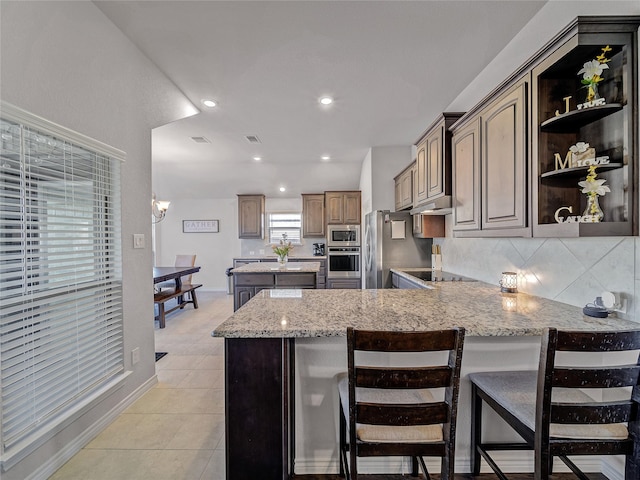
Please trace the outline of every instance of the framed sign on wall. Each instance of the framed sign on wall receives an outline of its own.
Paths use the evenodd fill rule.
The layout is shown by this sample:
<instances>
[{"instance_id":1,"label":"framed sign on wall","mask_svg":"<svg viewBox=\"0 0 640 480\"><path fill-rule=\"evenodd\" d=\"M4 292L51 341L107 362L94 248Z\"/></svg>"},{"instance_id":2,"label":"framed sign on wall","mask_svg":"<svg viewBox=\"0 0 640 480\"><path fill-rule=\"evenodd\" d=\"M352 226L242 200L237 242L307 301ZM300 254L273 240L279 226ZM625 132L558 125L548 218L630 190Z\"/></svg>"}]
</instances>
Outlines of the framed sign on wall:
<instances>
[{"instance_id":1,"label":"framed sign on wall","mask_svg":"<svg viewBox=\"0 0 640 480\"><path fill-rule=\"evenodd\" d=\"M219 220L183 220L183 233L219 233Z\"/></svg>"}]
</instances>

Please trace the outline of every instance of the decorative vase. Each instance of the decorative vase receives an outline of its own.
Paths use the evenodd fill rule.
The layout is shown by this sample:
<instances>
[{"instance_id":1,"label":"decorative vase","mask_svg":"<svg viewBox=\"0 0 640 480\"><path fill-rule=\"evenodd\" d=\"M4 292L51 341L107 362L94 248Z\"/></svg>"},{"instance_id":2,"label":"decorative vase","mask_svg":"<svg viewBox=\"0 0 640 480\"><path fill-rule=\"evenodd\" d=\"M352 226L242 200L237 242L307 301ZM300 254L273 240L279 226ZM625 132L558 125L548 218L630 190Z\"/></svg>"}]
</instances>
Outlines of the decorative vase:
<instances>
[{"instance_id":1,"label":"decorative vase","mask_svg":"<svg viewBox=\"0 0 640 480\"><path fill-rule=\"evenodd\" d=\"M591 102L600 98L600 96L598 90L598 84L596 83L590 83L587 87L587 95L586 100L587 102Z\"/></svg>"},{"instance_id":2,"label":"decorative vase","mask_svg":"<svg viewBox=\"0 0 640 480\"><path fill-rule=\"evenodd\" d=\"M278 262L280 266L285 266L288 260L288 256L286 254L284 255L279 255L278 258Z\"/></svg>"},{"instance_id":3,"label":"decorative vase","mask_svg":"<svg viewBox=\"0 0 640 480\"><path fill-rule=\"evenodd\" d=\"M604 214L599 204L598 195L588 195L587 200L587 205L583 213L583 216L591 216L591 222L596 223L601 222L604 218Z\"/></svg>"}]
</instances>

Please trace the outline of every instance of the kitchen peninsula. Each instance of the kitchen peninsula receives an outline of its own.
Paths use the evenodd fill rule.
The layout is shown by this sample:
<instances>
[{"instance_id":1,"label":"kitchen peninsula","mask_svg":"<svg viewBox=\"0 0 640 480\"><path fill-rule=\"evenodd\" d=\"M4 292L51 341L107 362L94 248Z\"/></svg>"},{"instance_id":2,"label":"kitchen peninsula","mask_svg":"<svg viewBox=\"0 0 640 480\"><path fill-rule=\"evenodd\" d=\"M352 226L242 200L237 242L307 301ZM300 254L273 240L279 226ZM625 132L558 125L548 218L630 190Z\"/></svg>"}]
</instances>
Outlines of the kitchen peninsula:
<instances>
[{"instance_id":1,"label":"kitchen peninsula","mask_svg":"<svg viewBox=\"0 0 640 480\"><path fill-rule=\"evenodd\" d=\"M299 288L313 289L317 288L320 262L289 262L283 265L272 262L257 262L248 264L233 269L234 289L234 311L237 310L263 289L290 289Z\"/></svg>"},{"instance_id":2,"label":"kitchen peninsula","mask_svg":"<svg viewBox=\"0 0 640 480\"><path fill-rule=\"evenodd\" d=\"M466 328L458 418L456 472L469 472L469 415L470 389L466 376L470 372L494 369L537 369L541 332L547 327L578 330L624 330L637 328L639 324L613 318L598 319L584 316L580 308L523 293L503 294L497 286L479 282L442 282L425 289L409 290L299 290L293 295L283 295L277 290L263 290L216 329L212 335L225 338L226 386L226 419L227 479L251 478L282 479L293 473L299 474L337 471L337 397L334 374L346 370L346 328L402 330L427 330L460 326ZM526 471L528 463L524 454L516 467ZM584 359L586 364L599 361L597 354ZM499 425L496 439L503 438Z\"/></svg>"}]
</instances>

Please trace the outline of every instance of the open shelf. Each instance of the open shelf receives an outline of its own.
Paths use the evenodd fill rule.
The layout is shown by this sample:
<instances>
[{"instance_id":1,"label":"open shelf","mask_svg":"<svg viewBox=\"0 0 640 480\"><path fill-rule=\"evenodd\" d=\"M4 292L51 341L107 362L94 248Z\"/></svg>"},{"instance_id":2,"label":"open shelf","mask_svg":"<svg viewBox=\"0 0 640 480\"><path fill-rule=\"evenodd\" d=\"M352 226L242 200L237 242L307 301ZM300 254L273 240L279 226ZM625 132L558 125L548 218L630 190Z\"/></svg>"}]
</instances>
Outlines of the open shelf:
<instances>
[{"instance_id":1,"label":"open shelf","mask_svg":"<svg viewBox=\"0 0 640 480\"><path fill-rule=\"evenodd\" d=\"M623 105L619 103L601 105L580 110L574 110L549 119L541 123L540 127L542 131L547 132L564 133L573 132L584 126L606 117L622 109Z\"/></svg>"},{"instance_id":2,"label":"open shelf","mask_svg":"<svg viewBox=\"0 0 640 480\"><path fill-rule=\"evenodd\" d=\"M544 173L539 176L542 178L550 178L564 176L576 177L580 177L585 176L589 166L581 166L579 167L573 167L556 170L549 171ZM607 164L597 165L597 171L600 172L620 168L624 165L621 163L609 163Z\"/></svg>"}]
</instances>

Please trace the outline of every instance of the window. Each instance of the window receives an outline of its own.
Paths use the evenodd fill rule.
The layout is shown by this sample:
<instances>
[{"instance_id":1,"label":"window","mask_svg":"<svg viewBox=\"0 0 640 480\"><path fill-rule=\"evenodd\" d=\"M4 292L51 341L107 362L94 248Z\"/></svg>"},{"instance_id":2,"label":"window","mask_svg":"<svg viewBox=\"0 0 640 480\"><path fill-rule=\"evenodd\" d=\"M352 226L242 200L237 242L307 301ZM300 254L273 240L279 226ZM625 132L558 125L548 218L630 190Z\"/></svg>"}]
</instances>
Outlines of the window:
<instances>
[{"instance_id":1,"label":"window","mask_svg":"<svg viewBox=\"0 0 640 480\"><path fill-rule=\"evenodd\" d=\"M283 238L283 234L286 234L287 240L294 244L301 244L301 213L270 213L268 216L268 225L269 243L276 244Z\"/></svg>"},{"instance_id":2,"label":"window","mask_svg":"<svg viewBox=\"0 0 640 480\"><path fill-rule=\"evenodd\" d=\"M120 226L120 159L123 153L4 104L0 126L0 310L0 452L3 468L10 466L10 458L39 441L80 406L115 379L124 370L122 311Z\"/></svg>"}]
</instances>

